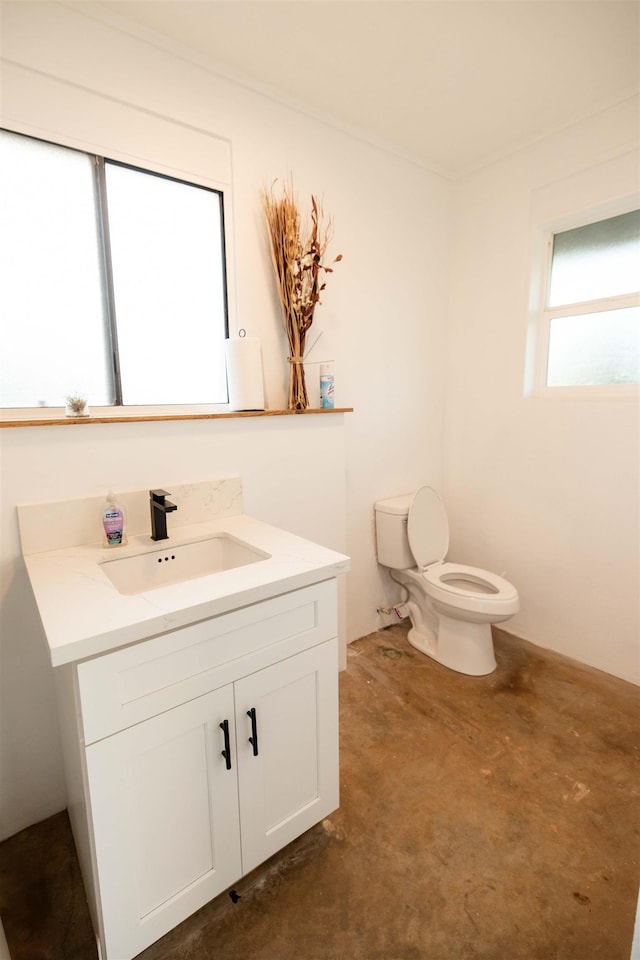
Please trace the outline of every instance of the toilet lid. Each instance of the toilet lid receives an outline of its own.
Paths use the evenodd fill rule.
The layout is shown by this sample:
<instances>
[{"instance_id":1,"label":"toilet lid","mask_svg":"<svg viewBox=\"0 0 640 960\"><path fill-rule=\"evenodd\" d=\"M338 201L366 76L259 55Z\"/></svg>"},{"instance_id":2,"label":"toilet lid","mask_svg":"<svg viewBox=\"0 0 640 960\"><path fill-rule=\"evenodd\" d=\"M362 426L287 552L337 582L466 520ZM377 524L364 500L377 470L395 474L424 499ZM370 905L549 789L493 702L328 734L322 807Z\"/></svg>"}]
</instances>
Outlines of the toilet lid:
<instances>
[{"instance_id":1,"label":"toilet lid","mask_svg":"<svg viewBox=\"0 0 640 960\"><path fill-rule=\"evenodd\" d=\"M449 528L446 511L443 502L437 492L432 487L424 486L418 490L414 497L408 513L408 536L410 548L418 567L422 569L446 557L449 545Z\"/></svg>"}]
</instances>

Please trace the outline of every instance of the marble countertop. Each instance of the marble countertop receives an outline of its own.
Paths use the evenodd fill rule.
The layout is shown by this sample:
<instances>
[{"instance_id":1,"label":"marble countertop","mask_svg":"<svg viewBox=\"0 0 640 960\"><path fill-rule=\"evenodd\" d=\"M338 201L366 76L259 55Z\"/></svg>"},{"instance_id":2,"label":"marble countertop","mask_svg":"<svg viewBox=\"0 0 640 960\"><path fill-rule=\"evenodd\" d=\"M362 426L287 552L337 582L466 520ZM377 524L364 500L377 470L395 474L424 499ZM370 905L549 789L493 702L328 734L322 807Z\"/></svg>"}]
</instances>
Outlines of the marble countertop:
<instances>
[{"instance_id":1,"label":"marble countertop","mask_svg":"<svg viewBox=\"0 0 640 960\"><path fill-rule=\"evenodd\" d=\"M169 540L156 543L147 535L130 536L127 546L106 549L99 543L69 546L44 552L25 554L24 558L49 647L53 667L96 655L299 588L334 577L349 570L349 557L242 514L172 527ZM104 561L173 546L210 537L218 534L229 534L269 554L268 559L135 595L121 595L99 566Z\"/></svg>"}]
</instances>

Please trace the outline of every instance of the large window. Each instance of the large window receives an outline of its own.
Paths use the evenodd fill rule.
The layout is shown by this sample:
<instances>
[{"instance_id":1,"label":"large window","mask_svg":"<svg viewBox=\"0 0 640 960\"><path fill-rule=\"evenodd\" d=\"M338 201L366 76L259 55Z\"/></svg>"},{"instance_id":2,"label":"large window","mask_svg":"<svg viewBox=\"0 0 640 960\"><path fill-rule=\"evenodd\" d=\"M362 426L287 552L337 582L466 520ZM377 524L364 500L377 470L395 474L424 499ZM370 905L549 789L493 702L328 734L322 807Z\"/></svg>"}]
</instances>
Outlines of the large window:
<instances>
[{"instance_id":1,"label":"large window","mask_svg":"<svg viewBox=\"0 0 640 960\"><path fill-rule=\"evenodd\" d=\"M7 131L0 131L0 332L2 347L0 407L64 406L66 395L81 393L91 406L114 405L213 404L228 402L223 344L228 332L222 195L217 191Z\"/></svg>"},{"instance_id":2,"label":"large window","mask_svg":"<svg viewBox=\"0 0 640 960\"><path fill-rule=\"evenodd\" d=\"M543 272L543 308L541 312L538 341L539 357L539 382L542 387L591 387L638 384L640 376L640 210L635 210L554 233L548 238L546 268Z\"/></svg>"}]
</instances>

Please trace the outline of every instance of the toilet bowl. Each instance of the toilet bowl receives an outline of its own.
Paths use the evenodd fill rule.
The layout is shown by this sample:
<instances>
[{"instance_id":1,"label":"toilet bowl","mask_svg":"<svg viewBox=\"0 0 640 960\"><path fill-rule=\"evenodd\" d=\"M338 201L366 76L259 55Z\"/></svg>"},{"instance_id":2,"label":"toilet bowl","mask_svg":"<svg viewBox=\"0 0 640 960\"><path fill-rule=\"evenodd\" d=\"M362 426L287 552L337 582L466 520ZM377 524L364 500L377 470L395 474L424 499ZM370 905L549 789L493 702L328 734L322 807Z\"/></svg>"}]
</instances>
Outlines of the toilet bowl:
<instances>
[{"instance_id":1,"label":"toilet bowl","mask_svg":"<svg viewBox=\"0 0 640 960\"><path fill-rule=\"evenodd\" d=\"M445 561L449 543L449 529L445 507L437 492L427 485L414 494L377 501L375 507L378 563L390 569L391 577L407 589L408 598L406 603L412 625L408 635L409 642L418 650L457 672L477 676L491 673L496 667L490 624L502 622L519 611L519 600L516 588L503 578L483 569Z\"/></svg>"}]
</instances>

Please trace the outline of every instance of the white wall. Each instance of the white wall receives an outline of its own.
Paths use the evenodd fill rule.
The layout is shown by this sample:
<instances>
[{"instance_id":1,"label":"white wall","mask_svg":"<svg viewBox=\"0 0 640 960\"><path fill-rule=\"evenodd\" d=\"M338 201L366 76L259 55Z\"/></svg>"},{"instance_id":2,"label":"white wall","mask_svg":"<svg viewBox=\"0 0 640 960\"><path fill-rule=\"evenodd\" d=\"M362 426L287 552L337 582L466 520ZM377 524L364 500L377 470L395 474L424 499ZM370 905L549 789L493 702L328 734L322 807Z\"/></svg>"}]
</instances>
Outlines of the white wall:
<instances>
[{"instance_id":1,"label":"white wall","mask_svg":"<svg viewBox=\"0 0 640 960\"><path fill-rule=\"evenodd\" d=\"M484 170L456 185L446 409L446 495L452 518L452 555L500 573L504 571L521 593L522 611L508 623L508 629L534 642L634 682L639 682L639 488L638 403L633 400L540 399L524 396L529 290L531 226L542 197L548 210L551 197L560 214L638 191L639 163L630 150L638 148L638 101L629 100Z\"/></svg>"},{"instance_id":2,"label":"white wall","mask_svg":"<svg viewBox=\"0 0 640 960\"><path fill-rule=\"evenodd\" d=\"M3 3L2 123L47 137L109 152L114 140L135 140L143 123L152 132L138 148L171 158L212 135L231 142L236 322L262 339L268 407L285 406L286 352L259 203L259 189L292 172L301 201L312 191L322 193L337 230L333 251L344 255L329 283L312 330L323 331L314 358L335 360L337 405L355 407L352 415L0 429L2 566L0 654L0 839L64 807L65 801L50 670L41 629L20 557L15 504L163 485L236 473L243 478L246 512L352 555L352 572L347 579L347 638L354 639L379 625L376 608L392 589L375 562L372 500L411 489L426 477L438 483L442 475L443 369L449 184L406 162L211 73L198 64L87 17L81 9L37 3ZM178 124L172 137L159 132L167 119Z\"/></svg>"}]
</instances>

